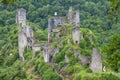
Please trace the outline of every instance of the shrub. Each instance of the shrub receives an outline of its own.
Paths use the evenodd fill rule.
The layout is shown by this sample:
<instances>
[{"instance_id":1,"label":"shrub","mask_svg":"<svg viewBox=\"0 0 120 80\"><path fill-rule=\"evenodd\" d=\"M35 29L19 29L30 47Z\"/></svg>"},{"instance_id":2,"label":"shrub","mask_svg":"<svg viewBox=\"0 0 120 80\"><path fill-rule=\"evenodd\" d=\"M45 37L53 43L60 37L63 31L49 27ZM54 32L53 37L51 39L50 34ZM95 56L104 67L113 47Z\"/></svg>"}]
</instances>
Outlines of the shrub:
<instances>
[{"instance_id":1,"label":"shrub","mask_svg":"<svg viewBox=\"0 0 120 80\"><path fill-rule=\"evenodd\" d=\"M85 40L81 40L80 43L80 48L85 49L86 45L86 44Z\"/></svg>"},{"instance_id":2,"label":"shrub","mask_svg":"<svg viewBox=\"0 0 120 80\"><path fill-rule=\"evenodd\" d=\"M54 61L57 63L58 63L64 60L64 58L65 54L61 52L60 52L54 57Z\"/></svg>"},{"instance_id":3,"label":"shrub","mask_svg":"<svg viewBox=\"0 0 120 80\"><path fill-rule=\"evenodd\" d=\"M120 80L120 77L119 79L116 75L115 77L115 74L108 72L103 72L105 73L101 72L102 73L98 72L100 73L90 73L92 74L88 73L81 73L75 74L74 79L75 80Z\"/></svg>"},{"instance_id":4,"label":"shrub","mask_svg":"<svg viewBox=\"0 0 120 80\"><path fill-rule=\"evenodd\" d=\"M62 78L56 73L48 69L43 75L42 78L42 80L62 80Z\"/></svg>"}]
</instances>

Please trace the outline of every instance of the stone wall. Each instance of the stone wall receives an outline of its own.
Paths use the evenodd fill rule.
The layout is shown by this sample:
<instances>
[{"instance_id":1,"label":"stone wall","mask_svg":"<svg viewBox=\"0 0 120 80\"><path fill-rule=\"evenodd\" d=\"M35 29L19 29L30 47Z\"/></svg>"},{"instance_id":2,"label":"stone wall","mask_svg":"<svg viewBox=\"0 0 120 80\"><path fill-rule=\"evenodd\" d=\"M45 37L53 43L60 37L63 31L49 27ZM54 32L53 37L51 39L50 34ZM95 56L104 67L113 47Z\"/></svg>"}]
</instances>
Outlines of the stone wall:
<instances>
[{"instance_id":1,"label":"stone wall","mask_svg":"<svg viewBox=\"0 0 120 80\"><path fill-rule=\"evenodd\" d=\"M50 42L50 37L52 36L51 32L53 32L53 29L57 29L60 24L61 26L64 22L63 18L58 16L56 16L53 18L48 20L48 42Z\"/></svg>"},{"instance_id":2,"label":"stone wall","mask_svg":"<svg viewBox=\"0 0 120 80\"><path fill-rule=\"evenodd\" d=\"M44 47L43 49L43 53L44 61L47 63L51 61L49 61L50 57L48 47Z\"/></svg>"},{"instance_id":3,"label":"stone wall","mask_svg":"<svg viewBox=\"0 0 120 80\"><path fill-rule=\"evenodd\" d=\"M80 27L80 17L79 10L76 10L76 13L74 22L76 27Z\"/></svg>"},{"instance_id":4,"label":"stone wall","mask_svg":"<svg viewBox=\"0 0 120 80\"><path fill-rule=\"evenodd\" d=\"M24 60L24 56L23 55L25 47L27 47L27 39L23 31L21 31L20 33L19 31L18 38L19 51L19 55L22 60L23 62Z\"/></svg>"},{"instance_id":5,"label":"stone wall","mask_svg":"<svg viewBox=\"0 0 120 80\"><path fill-rule=\"evenodd\" d=\"M90 63L90 57L89 56L85 56L81 54L78 55L80 56L78 56L81 61L82 64L85 65Z\"/></svg>"},{"instance_id":6,"label":"stone wall","mask_svg":"<svg viewBox=\"0 0 120 80\"><path fill-rule=\"evenodd\" d=\"M23 9L19 9L16 15L16 23L20 24L22 28L23 27L26 26L26 10L22 8Z\"/></svg>"},{"instance_id":7,"label":"stone wall","mask_svg":"<svg viewBox=\"0 0 120 80\"><path fill-rule=\"evenodd\" d=\"M101 55L96 48L93 48L93 51L91 60L90 67L93 72L101 72L102 70L102 59Z\"/></svg>"},{"instance_id":8,"label":"stone wall","mask_svg":"<svg viewBox=\"0 0 120 80\"><path fill-rule=\"evenodd\" d=\"M67 15L67 21L69 24L73 24L73 12L72 7L70 7Z\"/></svg>"},{"instance_id":9,"label":"stone wall","mask_svg":"<svg viewBox=\"0 0 120 80\"><path fill-rule=\"evenodd\" d=\"M78 28L73 28L72 31L72 38L74 42L74 44L79 44L80 42L80 29Z\"/></svg>"},{"instance_id":10,"label":"stone wall","mask_svg":"<svg viewBox=\"0 0 120 80\"><path fill-rule=\"evenodd\" d=\"M19 53L20 58L24 61L24 56L23 55L25 47L26 47L31 50L32 50L34 42L34 34L33 29L29 26L26 25L26 10L24 9L20 9L17 11L16 18L16 23L20 25L21 29L18 35L18 39ZM33 50L35 50L34 48Z\"/></svg>"}]
</instances>

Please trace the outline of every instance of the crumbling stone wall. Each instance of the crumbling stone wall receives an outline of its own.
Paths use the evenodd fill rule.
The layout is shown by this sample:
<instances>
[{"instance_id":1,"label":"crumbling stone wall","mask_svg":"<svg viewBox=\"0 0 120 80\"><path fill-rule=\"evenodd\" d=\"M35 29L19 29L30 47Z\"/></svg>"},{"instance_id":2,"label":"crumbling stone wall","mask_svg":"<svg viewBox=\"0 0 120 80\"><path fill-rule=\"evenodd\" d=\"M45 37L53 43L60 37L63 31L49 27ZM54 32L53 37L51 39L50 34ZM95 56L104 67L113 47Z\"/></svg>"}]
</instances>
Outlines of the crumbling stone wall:
<instances>
[{"instance_id":1,"label":"crumbling stone wall","mask_svg":"<svg viewBox=\"0 0 120 80\"><path fill-rule=\"evenodd\" d=\"M69 24L73 24L73 12L72 7L70 7L67 15L67 21Z\"/></svg>"},{"instance_id":2,"label":"crumbling stone wall","mask_svg":"<svg viewBox=\"0 0 120 80\"><path fill-rule=\"evenodd\" d=\"M96 48L93 48L93 51L91 60L90 67L93 72L101 72L102 70L102 58L100 54Z\"/></svg>"},{"instance_id":3,"label":"crumbling stone wall","mask_svg":"<svg viewBox=\"0 0 120 80\"><path fill-rule=\"evenodd\" d=\"M27 40L26 36L22 30L20 33L19 31L18 38L19 51L19 55L22 61L24 61L24 56L23 55L25 47L27 47Z\"/></svg>"},{"instance_id":4,"label":"crumbling stone wall","mask_svg":"<svg viewBox=\"0 0 120 80\"><path fill-rule=\"evenodd\" d=\"M80 42L80 29L78 28L73 28L72 31L72 38L74 42L74 44L79 44Z\"/></svg>"},{"instance_id":5,"label":"crumbling stone wall","mask_svg":"<svg viewBox=\"0 0 120 80\"><path fill-rule=\"evenodd\" d=\"M44 47L43 50L43 54L44 60L46 63L50 62L50 58L49 51L48 47Z\"/></svg>"},{"instance_id":6,"label":"crumbling stone wall","mask_svg":"<svg viewBox=\"0 0 120 80\"><path fill-rule=\"evenodd\" d=\"M19 9L16 15L16 23L20 24L22 28L23 27L26 26L26 10L22 8L23 9Z\"/></svg>"},{"instance_id":7,"label":"crumbling stone wall","mask_svg":"<svg viewBox=\"0 0 120 80\"><path fill-rule=\"evenodd\" d=\"M21 27L21 29L18 35L18 40L19 50L19 54L20 58L24 61L24 56L23 55L25 47L26 47L31 50L32 50L32 49L34 42L33 36L34 38L33 34L34 35L33 29L29 26L26 25L26 10L24 9L19 9L16 15L16 23L20 25Z\"/></svg>"},{"instance_id":8,"label":"crumbling stone wall","mask_svg":"<svg viewBox=\"0 0 120 80\"><path fill-rule=\"evenodd\" d=\"M51 32L53 32L53 29L57 29L58 27L58 25L62 25L64 21L62 17L56 16L53 18L48 20L48 42L50 42L50 37L52 36Z\"/></svg>"},{"instance_id":9,"label":"crumbling stone wall","mask_svg":"<svg viewBox=\"0 0 120 80\"><path fill-rule=\"evenodd\" d=\"M80 17L79 10L76 10L76 13L74 22L76 27L80 27Z\"/></svg>"},{"instance_id":10,"label":"crumbling stone wall","mask_svg":"<svg viewBox=\"0 0 120 80\"><path fill-rule=\"evenodd\" d=\"M88 36L92 44L94 43L93 37L92 34L89 34Z\"/></svg>"}]
</instances>

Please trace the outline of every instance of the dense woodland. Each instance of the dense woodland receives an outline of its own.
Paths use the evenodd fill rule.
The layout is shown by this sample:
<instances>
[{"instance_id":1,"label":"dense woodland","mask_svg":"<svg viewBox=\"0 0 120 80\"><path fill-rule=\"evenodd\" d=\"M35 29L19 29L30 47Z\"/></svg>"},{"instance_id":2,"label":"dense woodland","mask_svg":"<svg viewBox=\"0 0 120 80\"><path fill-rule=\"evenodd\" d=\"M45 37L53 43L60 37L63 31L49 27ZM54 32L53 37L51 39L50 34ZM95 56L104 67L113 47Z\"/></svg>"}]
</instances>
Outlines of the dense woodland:
<instances>
[{"instance_id":1,"label":"dense woodland","mask_svg":"<svg viewBox=\"0 0 120 80\"><path fill-rule=\"evenodd\" d=\"M27 60L25 62L21 62L19 58L18 49L18 27L15 21L16 19L16 13L18 9L22 8L26 9L27 15L27 24L33 27L35 33L34 34L35 38L38 43L43 44L47 39L48 19L54 16L54 12L57 12L59 16L66 16L67 13L70 6L71 6L76 9L80 9L80 26L83 30L84 32L84 28L91 30L95 36L96 41L96 45L101 52L103 61L103 65L107 67L107 72L101 73L91 73L91 70L86 66L79 66L75 57L73 57L72 53L66 51L69 45L68 45L64 42L66 38L63 38L63 42L65 46L61 49L61 52L55 57L54 61L60 65L55 69L60 69L64 64L64 60L62 57L64 52L65 53L69 55L71 60L70 62L70 66L66 69L66 74L71 78L68 80L120 80L120 27L119 12L115 12L119 9L120 7L119 5L118 7L117 5L116 11L114 9L114 4L112 8L110 5L113 4L108 0L23 0L14 2L10 2L10 4L7 3L9 2L4 2L7 0L0 0L0 80L35 80L32 78L37 77L42 77L42 80L62 80L60 76L56 73L55 73L53 69L54 69L44 62L42 55L41 57L41 52L36 53L36 57L32 60L32 54L33 52L26 49L25 50L25 56ZM86 42L82 41L79 47L83 48L88 50L92 46L88 46L89 42ZM56 44L58 43L54 43L53 47L60 46ZM118 0L118 5L120 4ZM89 50L88 53L89 55Z\"/></svg>"}]
</instances>

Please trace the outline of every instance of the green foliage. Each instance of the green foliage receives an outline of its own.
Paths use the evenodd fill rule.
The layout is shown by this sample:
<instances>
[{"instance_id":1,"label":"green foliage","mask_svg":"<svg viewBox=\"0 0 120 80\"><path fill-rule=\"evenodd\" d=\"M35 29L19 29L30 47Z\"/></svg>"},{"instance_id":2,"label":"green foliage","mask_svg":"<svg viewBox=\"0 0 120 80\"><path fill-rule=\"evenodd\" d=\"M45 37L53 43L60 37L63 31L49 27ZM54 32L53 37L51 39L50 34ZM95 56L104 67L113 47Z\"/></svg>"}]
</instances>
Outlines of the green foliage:
<instances>
[{"instance_id":1,"label":"green foliage","mask_svg":"<svg viewBox=\"0 0 120 80\"><path fill-rule=\"evenodd\" d=\"M70 46L65 46L60 50L59 54L58 52L54 58L54 60L57 64L58 63L64 60L65 58L65 53L69 47Z\"/></svg>"},{"instance_id":2,"label":"green foliage","mask_svg":"<svg viewBox=\"0 0 120 80\"><path fill-rule=\"evenodd\" d=\"M65 53L60 52L55 56L54 60L57 64L58 63L64 60Z\"/></svg>"},{"instance_id":3,"label":"green foliage","mask_svg":"<svg viewBox=\"0 0 120 80\"><path fill-rule=\"evenodd\" d=\"M109 17L109 18L114 20L114 18L117 22L119 20L118 15L120 18L120 1L118 0L109 0L111 4L110 4Z\"/></svg>"},{"instance_id":4,"label":"green foliage","mask_svg":"<svg viewBox=\"0 0 120 80\"><path fill-rule=\"evenodd\" d=\"M42 1L34 0L25 0L19 1L21 2L16 2L17 0L0 0L0 2L2 1L6 4L10 4L14 2L14 1L17 3L15 3L11 6L8 6L1 4L0 13L0 79L5 80L24 80L28 79L32 80L33 76L37 75L41 75L43 80L61 80L60 76L58 76L58 75L50 65L45 63L42 56L41 52L37 53L37 55L32 60L33 52L31 51L25 50L24 55L27 61L23 62L19 61L18 54L18 26L15 25L15 16L16 12L19 8L23 8L26 9L27 13L27 25L29 25L33 27L34 31L34 37L36 42L41 44L41 45L45 43L47 40L47 22L49 17L53 16L54 12L58 12L58 16L66 16L69 7L71 6L76 9L80 9L80 13L81 25L80 24L81 29L80 30L84 37L84 39L80 41L80 45L74 45L70 35L72 31L71 31L73 26L71 25L65 25L63 29L67 27L68 31L69 32L64 31L65 35L62 38L61 44L64 46L61 47L56 43L54 43L53 47L60 47L60 51L55 57L54 60L58 65L58 69L61 69L65 64L65 56L66 54L69 58L69 65L66 72L69 74L74 76L74 80L119 80L114 74L110 73L91 73L90 69L87 67L82 66L76 63L80 62L79 61L78 58L74 57L73 49L78 49L80 54L81 53L85 55L91 55L92 51L91 51L94 46L96 46L96 38L93 33L97 36L97 42L100 47L104 44L105 45L110 39L113 34L119 34L120 32L120 27L119 29L120 24L118 22L117 24L107 19L109 7L109 2L104 0L51 0L40 0ZM109 64L110 68L118 72L120 71L119 68L120 64L119 62L120 56L119 45L120 40L118 35L111 41L104 52L108 53L107 54L106 61L104 62ZM120 0L113 0L113 7L114 16L118 15L119 8L118 4ZM88 37L90 35L94 36L93 37L94 44L93 45ZM27 70L32 67L34 67L33 71L30 71L28 75ZM70 43L68 43L67 39L70 39ZM103 56L106 56L104 53ZM119 18L119 16L116 17Z\"/></svg>"},{"instance_id":5,"label":"green foliage","mask_svg":"<svg viewBox=\"0 0 120 80\"><path fill-rule=\"evenodd\" d=\"M80 42L80 46L83 50L84 49L86 48L86 44L85 40L81 40Z\"/></svg>"},{"instance_id":6,"label":"green foliage","mask_svg":"<svg viewBox=\"0 0 120 80\"><path fill-rule=\"evenodd\" d=\"M74 80L119 80L119 76L118 78L115 74L111 73L90 73L92 74L88 73L78 73L76 74L75 75Z\"/></svg>"},{"instance_id":7,"label":"green foliage","mask_svg":"<svg viewBox=\"0 0 120 80\"><path fill-rule=\"evenodd\" d=\"M50 70L48 70L43 74L43 78L42 76L43 80L62 80L62 78L56 73Z\"/></svg>"},{"instance_id":8,"label":"green foliage","mask_svg":"<svg viewBox=\"0 0 120 80\"><path fill-rule=\"evenodd\" d=\"M80 41L80 45L79 43L81 53L87 56L90 56L92 53L92 47L93 49L95 42L93 45L92 43L88 37L89 36L85 36L85 38Z\"/></svg>"},{"instance_id":9,"label":"green foliage","mask_svg":"<svg viewBox=\"0 0 120 80\"><path fill-rule=\"evenodd\" d=\"M120 35L116 35L114 36L113 36L112 40L111 40L105 50L107 54L107 60L109 64L109 65L113 70L118 71L119 70L120 62L119 63L120 59L120 45L119 47L120 43Z\"/></svg>"},{"instance_id":10,"label":"green foliage","mask_svg":"<svg viewBox=\"0 0 120 80\"><path fill-rule=\"evenodd\" d=\"M78 73L84 70L84 68L79 64L77 63L73 65L69 65L66 70L68 74L73 74Z\"/></svg>"},{"instance_id":11,"label":"green foliage","mask_svg":"<svg viewBox=\"0 0 120 80\"><path fill-rule=\"evenodd\" d=\"M77 58L74 56L73 55L70 59L70 63L69 61L70 65L73 65L77 63L78 62L78 58Z\"/></svg>"},{"instance_id":12,"label":"green foliage","mask_svg":"<svg viewBox=\"0 0 120 80\"><path fill-rule=\"evenodd\" d=\"M25 79L26 78L25 71L23 71L22 66L21 68L22 64L21 61L17 60L18 61L15 61L13 65L9 67L0 67L0 79L5 80L12 80L21 79Z\"/></svg>"}]
</instances>

